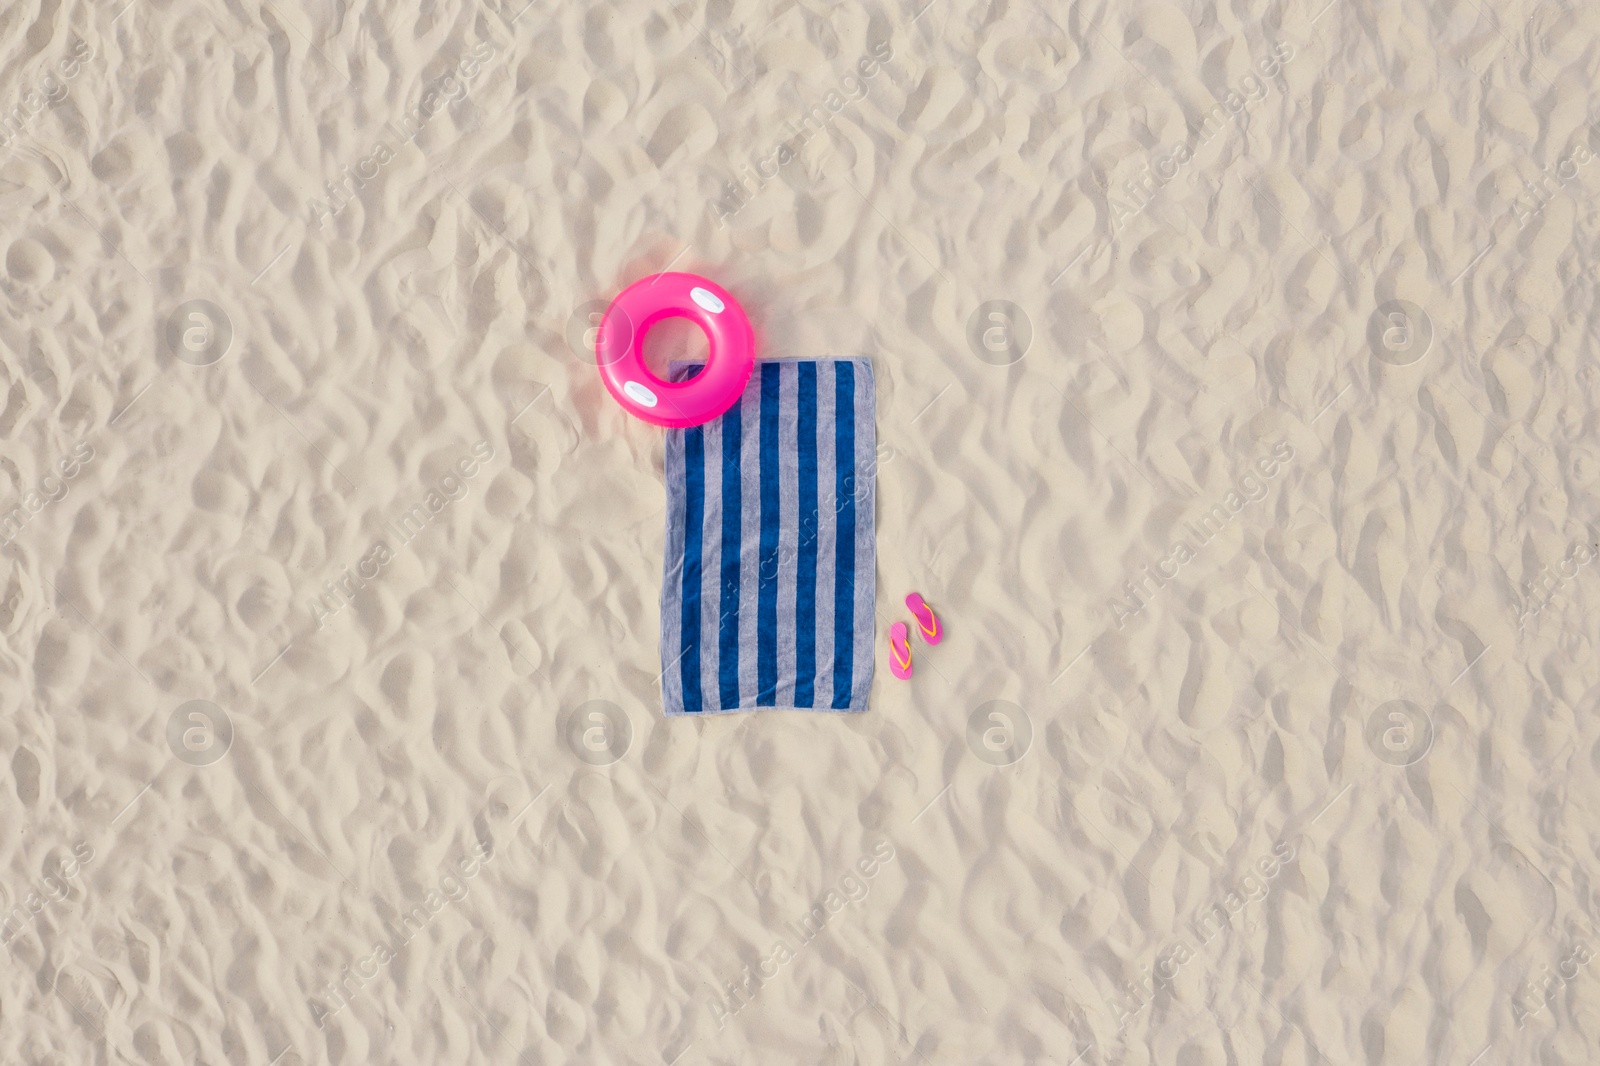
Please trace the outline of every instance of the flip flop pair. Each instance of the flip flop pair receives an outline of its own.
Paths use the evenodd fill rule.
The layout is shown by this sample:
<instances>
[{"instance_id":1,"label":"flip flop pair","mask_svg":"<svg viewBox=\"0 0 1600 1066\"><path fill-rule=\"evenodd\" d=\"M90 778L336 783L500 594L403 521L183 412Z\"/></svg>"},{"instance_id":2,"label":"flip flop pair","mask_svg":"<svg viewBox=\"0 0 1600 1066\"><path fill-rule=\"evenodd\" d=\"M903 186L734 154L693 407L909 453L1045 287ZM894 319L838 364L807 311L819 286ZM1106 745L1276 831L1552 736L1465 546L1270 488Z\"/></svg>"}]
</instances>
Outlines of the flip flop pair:
<instances>
[{"instance_id":1,"label":"flip flop pair","mask_svg":"<svg viewBox=\"0 0 1600 1066\"><path fill-rule=\"evenodd\" d=\"M889 663L891 671L895 677L904 680L912 677L912 661L908 625L897 621L889 629L890 656ZM918 593L913 592L906 597L906 604L916 618L922 638L929 646L941 643L943 636L942 627L937 616Z\"/></svg>"}]
</instances>

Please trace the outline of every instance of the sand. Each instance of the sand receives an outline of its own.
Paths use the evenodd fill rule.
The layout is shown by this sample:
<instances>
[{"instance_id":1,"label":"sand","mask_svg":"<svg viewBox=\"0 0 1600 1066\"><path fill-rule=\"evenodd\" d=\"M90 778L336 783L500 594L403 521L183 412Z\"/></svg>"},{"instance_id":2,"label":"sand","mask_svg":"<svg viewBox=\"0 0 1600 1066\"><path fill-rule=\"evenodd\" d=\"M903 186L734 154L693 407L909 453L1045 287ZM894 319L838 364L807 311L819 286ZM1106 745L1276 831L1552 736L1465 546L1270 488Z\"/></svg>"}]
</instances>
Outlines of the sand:
<instances>
[{"instance_id":1,"label":"sand","mask_svg":"<svg viewBox=\"0 0 1600 1066\"><path fill-rule=\"evenodd\" d=\"M1591 1064L1600 1045L1600 768L1595 286L1600 12L1578 3L973 4L325 3L308 0L19 0L0 9L0 823L0 1062L25 1064L1027 1064ZM594 316L626 283L667 268L711 275L740 297L770 357L871 356L877 377L879 633L917 589L943 614L948 636L900 683L879 662L868 714L770 713L665 721L658 686L664 437L610 400L587 353ZM662 328L653 360L704 351L689 330Z\"/></svg>"}]
</instances>

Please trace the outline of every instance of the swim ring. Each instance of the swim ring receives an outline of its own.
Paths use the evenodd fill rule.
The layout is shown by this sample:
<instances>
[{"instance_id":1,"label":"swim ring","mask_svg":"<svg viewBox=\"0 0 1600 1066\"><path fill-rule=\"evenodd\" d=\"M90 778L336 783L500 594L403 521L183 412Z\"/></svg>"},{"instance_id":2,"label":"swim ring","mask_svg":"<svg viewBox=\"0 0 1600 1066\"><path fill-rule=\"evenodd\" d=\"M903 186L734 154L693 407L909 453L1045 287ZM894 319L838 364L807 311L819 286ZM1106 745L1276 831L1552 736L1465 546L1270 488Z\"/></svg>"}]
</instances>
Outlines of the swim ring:
<instances>
[{"instance_id":1,"label":"swim ring","mask_svg":"<svg viewBox=\"0 0 1600 1066\"><path fill-rule=\"evenodd\" d=\"M625 288L613 301L603 317L596 335L596 361L608 391L626 411L646 422L664 427L685 428L707 423L729 410L743 393L754 366L754 334L747 316L729 292L710 280L690 273L670 272L648 276ZM697 324L708 338L709 354L703 369L689 381L673 382L662 381L645 367L643 340L650 327L668 317L683 317Z\"/></svg>"}]
</instances>

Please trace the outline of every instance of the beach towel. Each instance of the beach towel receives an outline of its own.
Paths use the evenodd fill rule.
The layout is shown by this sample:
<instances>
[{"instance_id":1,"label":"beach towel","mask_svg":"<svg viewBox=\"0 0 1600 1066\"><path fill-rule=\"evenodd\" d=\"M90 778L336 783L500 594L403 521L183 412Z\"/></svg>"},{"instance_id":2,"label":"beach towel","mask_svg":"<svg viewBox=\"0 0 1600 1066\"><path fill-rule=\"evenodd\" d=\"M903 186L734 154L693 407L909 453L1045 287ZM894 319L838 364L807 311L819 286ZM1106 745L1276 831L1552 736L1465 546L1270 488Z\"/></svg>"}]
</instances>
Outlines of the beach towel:
<instances>
[{"instance_id":1,"label":"beach towel","mask_svg":"<svg viewBox=\"0 0 1600 1066\"><path fill-rule=\"evenodd\" d=\"M741 401L721 418L695 428L667 430L665 457L667 516L661 634L663 704L666 715L786 708L847 712L866 711L873 667L875 572L874 523L875 455L874 384L870 359L783 359L758 361ZM672 363L671 380L686 380L699 364Z\"/></svg>"}]
</instances>

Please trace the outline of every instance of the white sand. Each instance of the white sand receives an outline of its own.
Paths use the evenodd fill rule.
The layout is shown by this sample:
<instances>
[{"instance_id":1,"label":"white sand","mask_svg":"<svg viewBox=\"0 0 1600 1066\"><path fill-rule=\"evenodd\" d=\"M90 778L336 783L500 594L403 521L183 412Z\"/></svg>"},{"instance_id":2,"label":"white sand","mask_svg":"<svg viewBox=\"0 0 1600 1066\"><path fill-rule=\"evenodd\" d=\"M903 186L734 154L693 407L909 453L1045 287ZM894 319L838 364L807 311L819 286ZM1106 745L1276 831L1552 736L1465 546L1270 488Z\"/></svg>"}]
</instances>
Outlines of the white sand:
<instances>
[{"instance_id":1,"label":"white sand","mask_svg":"<svg viewBox=\"0 0 1600 1066\"><path fill-rule=\"evenodd\" d=\"M831 4L326 3L321 0L19 0L0 9L0 744L10 769L0 790L0 1063L1039 1064L1593 1063L1600 1044L1600 769L1595 291L1600 11L1573 1L1431 4ZM880 631L916 588L944 613L949 636L900 684L880 664L868 715L780 713L663 721L657 611L663 538L662 433L623 415L581 355L588 315L628 282L667 267L711 274L741 297L770 356L872 355L878 384ZM700 345L680 329L652 344L662 358Z\"/></svg>"}]
</instances>

